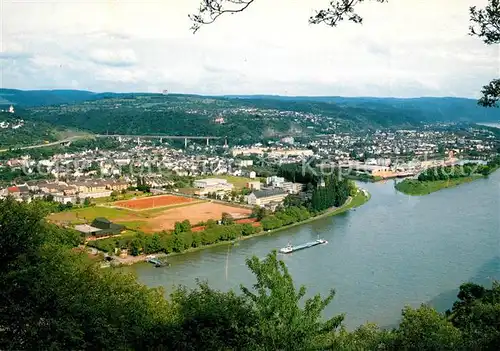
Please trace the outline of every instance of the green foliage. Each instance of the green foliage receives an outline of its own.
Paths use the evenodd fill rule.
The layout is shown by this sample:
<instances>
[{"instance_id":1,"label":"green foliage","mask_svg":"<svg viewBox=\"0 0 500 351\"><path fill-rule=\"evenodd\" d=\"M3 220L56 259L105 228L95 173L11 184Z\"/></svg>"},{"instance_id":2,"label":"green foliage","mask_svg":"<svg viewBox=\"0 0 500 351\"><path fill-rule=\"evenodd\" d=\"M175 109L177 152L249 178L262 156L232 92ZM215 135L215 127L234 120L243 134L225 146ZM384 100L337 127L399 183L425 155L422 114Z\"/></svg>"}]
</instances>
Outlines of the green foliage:
<instances>
[{"instance_id":1,"label":"green foliage","mask_svg":"<svg viewBox=\"0 0 500 351\"><path fill-rule=\"evenodd\" d=\"M234 220L232 216L228 213L224 212L225 213L222 213L221 223L224 225L230 225L234 224Z\"/></svg>"},{"instance_id":2,"label":"green foliage","mask_svg":"<svg viewBox=\"0 0 500 351\"><path fill-rule=\"evenodd\" d=\"M465 345L467 349L496 350L500 344L500 284L496 281L490 289L471 283L461 284L458 295L458 300L454 303L452 308L447 314L454 326L458 328L464 332Z\"/></svg>"},{"instance_id":3,"label":"green foliage","mask_svg":"<svg viewBox=\"0 0 500 351\"><path fill-rule=\"evenodd\" d=\"M256 218L259 222L260 221L265 217L268 215L268 211L264 208L259 206L255 206L252 210L251 216L252 218Z\"/></svg>"},{"instance_id":4,"label":"green foliage","mask_svg":"<svg viewBox=\"0 0 500 351\"><path fill-rule=\"evenodd\" d=\"M426 170L419 174L418 180L412 179L407 179L396 184L395 187L397 190L410 195L426 195L444 188L454 187L460 184L472 181L478 178L487 176L498 169L500 166L500 157L496 156L485 165L471 163L460 166L434 167Z\"/></svg>"},{"instance_id":5,"label":"green foliage","mask_svg":"<svg viewBox=\"0 0 500 351\"><path fill-rule=\"evenodd\" d=\"M324 179L324 186L317 187L313 192L311 202L311 207L313 211L322 211L332 207L340 207L346 202L351 193L353 188L352 183L347 179L336 174L332 174Z\"/></svg>"},{"instance_id":6,"label":"green foliage","mask_svg":"<svg viewBox=\"0 0 500 351\"><path fill-rule=\"evenodd\" d=\"M419 174L418 179L419 182L445 180L461 178L470 177L476 174L481 175L487 175L498 167L495 163L495 161L492 161L486 165L483 165L471 163L459 166L454 166L438 167L430 168L426 170Z\"/></svg>"},{"instance_id":7,"label":"green foliage","mask_svg":"<svg viewBox=\"0 0 500 351\"><path fill-rule=\"evenodd\" d=\"M395 332L396 338L396 348L403 350L420 350L424 351L439 350L456 350L460 348L462 344L461 335L460 331L456 328L442 315L432 308L424 305L416 309L407 306L403 311L403 319Z\"/></svg>"},{"instance_id":8,"label":"green foliage","mask_svg":"<svg viewBox=\"0 0 500 351\"><path fill-rule=\"evenodd\" d=\"M296 350L302 350L311 349L313 345L317 343L321 335L334 331L341 323L344 317L343 315L335 316L325 321L322 318L322 311L332 300L335 294L333 289L324 300L319 294L304 301L301 308L301 301L306 293L306 289L303 285L297 290L294 285L293 280L284 262L278 260L276 250L261 261L256 256L246 261L248 267L258 280L251 290L241 285L242 292L251 302L257 317L260 336L264 344L270 349L276 350L281 348L285 345L289 345Z\"/></svg>"},{"instance_id":9,"label":"green foliage","mask_svg":"<svg viewBox=\"0 0 500 351\"><path fill-rule=\"evenodd\" d=\"M255 313L252 309L250 304L244 296L239 296L232 292L224 293L210 288L207 283L199 283L197 289L189 290L181 286L171 295L172 307L179 319L171 333L174 337L165 339L167 349L178 350L232 350L240 349L251 350L256 347L257 321Z\"/></svg>"}]
</instances>

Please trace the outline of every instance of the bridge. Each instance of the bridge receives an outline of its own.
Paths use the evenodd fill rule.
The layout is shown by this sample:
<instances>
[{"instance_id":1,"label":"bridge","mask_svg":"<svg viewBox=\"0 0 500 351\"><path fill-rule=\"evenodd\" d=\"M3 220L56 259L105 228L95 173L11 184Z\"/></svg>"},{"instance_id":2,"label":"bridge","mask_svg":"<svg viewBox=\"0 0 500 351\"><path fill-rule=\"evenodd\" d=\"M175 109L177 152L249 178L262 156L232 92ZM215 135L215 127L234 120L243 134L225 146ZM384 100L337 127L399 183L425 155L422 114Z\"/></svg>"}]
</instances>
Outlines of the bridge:
<instances>
[{"instance_id":1,"label":"bridge","mask_svg":"<svg viewBox=\"0 0 500 351\"><path fill-rule=\"evenodd\" d=\"M183 139L186 147L188 140L206 140L207 147L209 144L209 140L216 140L223 139L223 137L209 136L183 136L161 135L132 135L110 134L97 134L96 137L105 138L109 137L114 138L126 138L135 139L133 138L140 139L160 139L160 141L163 139L172 139L174 140L179 139ZM227 138L224 137L226 147L227 145Z\"/></svg>"}]
</instances>

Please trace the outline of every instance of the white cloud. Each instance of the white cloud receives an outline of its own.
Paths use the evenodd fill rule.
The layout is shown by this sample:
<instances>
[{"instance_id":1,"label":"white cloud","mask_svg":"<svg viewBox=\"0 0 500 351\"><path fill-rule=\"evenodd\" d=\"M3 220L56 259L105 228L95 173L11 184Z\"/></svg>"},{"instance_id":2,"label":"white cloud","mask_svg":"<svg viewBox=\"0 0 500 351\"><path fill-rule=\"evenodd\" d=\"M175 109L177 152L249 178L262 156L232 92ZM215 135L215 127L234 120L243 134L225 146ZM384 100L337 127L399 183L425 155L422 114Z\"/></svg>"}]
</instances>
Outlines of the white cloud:
<instances>
[{"instance_id":1,"label":"white cloud","mask_svg":"<svg viewBox=\"0 0 500 351\"><path fill-rule=\"evenodd\" d=\"M90 60L95 63L104 65L121 67L122 66L131 66L135 64L137 60L135 53L132 49L121 49L117 50L101 49L90 50L89 57Z\"/></svg>"},{"instance_id":2,"label":"white cloud","mask_svg":"<svg viewBox=\"0 0 500 351\"><path fill-rule=\"evenodd\" d=\"M190 23L186 15L196 10L199 0L92 1L72 0L55 0L40 2L13 0L3 0L2 26L2 86L19 88L76 87L98 91L146 91L167 89L174 92L220 94L250 94L407 96L444 95L474 97L491 78L499 77L500 59L498 47L484 45L479 39L468 36L468 5L484 6L484 0L395 0L385 4L364 2L358 10L366 18L362 26L345 22L336 28L308 25L307 20L313 10L327 5L325 0L257 0L244 13L219 18L213 25L203 27L195 36L189 31Z\"/></svg>"}]
</instances>

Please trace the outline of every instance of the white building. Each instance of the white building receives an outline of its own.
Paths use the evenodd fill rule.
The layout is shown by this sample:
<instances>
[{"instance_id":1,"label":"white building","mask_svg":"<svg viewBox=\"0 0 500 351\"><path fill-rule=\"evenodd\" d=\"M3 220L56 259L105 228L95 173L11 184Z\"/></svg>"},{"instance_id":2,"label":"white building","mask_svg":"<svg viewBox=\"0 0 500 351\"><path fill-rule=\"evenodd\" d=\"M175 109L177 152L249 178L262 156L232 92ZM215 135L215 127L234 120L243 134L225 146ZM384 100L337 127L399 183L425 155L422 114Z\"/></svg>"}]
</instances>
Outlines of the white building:
<instances>
[{"instance_id":1,"label":"white building","mask_svg":"<svg viewBox=\"0 0 500 351\"><path fill-rule=\"evenodd\" d=\"M199 188L196 192L197 195L205 195L209 193L215 192L219 192L223 191L225 192L233 190L233 184L229 183L226 179L210 178L206 179L202 179L194 181L194 187Z\"/></svg>"},{"instance_id":2,"label":"white building","mask_svg":"<svg viewBox=\"0 0 500 351\"><path fill-rule=\"evenodd\" d=\"M285 182L285 178L276 176L266 177L266 183L267 185L271 185L275 187L281 187L281 184Z\"/></svg>"},{"instance_id":3,"label":"white building","mask_svg":"<svg viewBox=\"0 0 500 351\"><path fill-rule=\"evenodd\" d=\"M247 198L248 204L256 206L264 206L273 204L281 204L288 194L284 191L280 189L267 189L269 190L256 191L252 192Z\"/></svg>"},{"instance_id":4,"label":"white building","mask_svg":"<svg viewBox=\"0 0 500 351\"><path fill-rule=\"evenodd\" d=\"M236 162L237 166L242 167L248 167L253 166L253 160L237 160Z\"/></svg>"}]
</instances>

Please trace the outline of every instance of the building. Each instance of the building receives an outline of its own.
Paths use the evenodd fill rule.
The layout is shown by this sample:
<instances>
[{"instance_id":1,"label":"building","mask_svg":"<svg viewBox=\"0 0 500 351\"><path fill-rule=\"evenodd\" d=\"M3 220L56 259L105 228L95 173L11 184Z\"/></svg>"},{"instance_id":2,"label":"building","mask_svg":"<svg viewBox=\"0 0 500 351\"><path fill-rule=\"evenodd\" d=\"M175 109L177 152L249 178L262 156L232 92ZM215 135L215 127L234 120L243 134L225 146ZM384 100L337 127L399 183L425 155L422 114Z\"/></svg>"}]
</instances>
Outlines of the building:
<instances>
[{"instance_id":1,"label":"building","mask_svg":"<svg viewBox=\"0 0 500 351\"><path fill-rule=\"evenodd\" d=\"M261 189L261 185L260 181L251 181L253 182L248 182L246 185L247 188L253 190L259 190Z\"/></svg>"},{"instance_id":2,"label":"building","mask_svg":"<svg viewBox=\"0 0 500 351\"><path fill-rule=\"evenodd\" d=\"M284 191L280 189L265 189L267 190L256 191L252 192L248 197L248 204L256 206L262 206L271 205L274 203L281 204L288 194Z\"/></svg>"},{"instance_id":3,"label":"building","mask_svg":"<svg viewBox=\"0 0 500 351\"><path fill-rule=\"evenodd\" d=\"M248 167L253 166L253 160L237 160L236 163L237 166L242 167Z\"/></svg>"},{"instance_id":4,"label":"building","mask_svg":"<svg viewBox=\"0 0 500 351\"><path fill-rule=\"evenodd\" d=\"M16 186L12 186L7 188L8 195L12 196L16 198L20 198L21 197L21 193L19 188Z\"/></svg>"},{"instance_id":5,"label":"building","mask_svg":"<svg viewBox=\"0 0 500 351\"><path fill-rule=\"evenodd\" d=\"M293 145L294 143L294 138L292 137L285 137L280 140L282 143L291 144Z\"/></svg>"},{"instance_id":6,"label":"building","mask_svg":"<svg viewBox=\"0 0 500 351\"><path fill-rule=\"evenodd\" d=\"M305 186L305 185L300 183L286 182L281 182L283 183L279 183L279 188L284 190L285 191L290 194L297 194L304 190Z\"/></svg>"},{"instance_id":7,"label":"building","mask_svg":"<svg viewBox=\"0 0 500 351\"><path fill-rule=\"evenodd\" d=\"M54 194L53 197L53 201L63 204L67 204L68 202L72 203L76 203L76 197L73 197L62 194Z\"/></svg>"},{"instance_id":8,"label":"building","mask_svg":"<svg viewBox=\"0 0 500 351\"><path fill-rule=\"evenodd\" d=\"M97 237L98 236L115 235L122 233L121 232L125 230L125 226L113 223L107 219L103 217L98 217L94 219L94 220L91 224L92 227L100 229L99 231L95 233Z\"/></svg>"},{"instance_id":9,"label":"building","mask_svg":"<svg viewBox=\"0 0 500 351\"><path fill-rule=\"evenodd\" d=\"M91 226L87 224L82 224L84 225L75 225L74 229L79 232L85 235L86 236L93 236L99 232L101 231L101 229L94 227Z\"/></svg>"},{"instance_id":10,"label":"building","mask_svg":"<svg viewBox=\"0 0 500 351\"><path fill-rule=\"evenodd\" d=\"M203 179L194 181L194 187L199 188L195 193L198 195L205 195L209 193L218 192L227 192L233 190L233 184L229 183L224 179L212 178Z\"/></svg>"},{"instance_id":11,"label":"building","mask_svg":"<svg viewBox=\"0 0 500 351\"><path fill-rule=\"evenodd\" d=\"M285 178L276 176L266 177L266 185L277 187L281 187L281 184L285 182Z\"/></svg>"}]
</instances>

